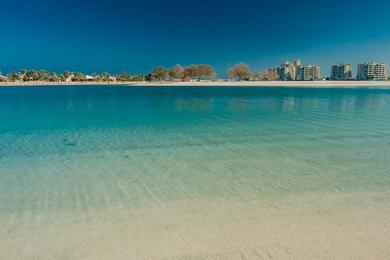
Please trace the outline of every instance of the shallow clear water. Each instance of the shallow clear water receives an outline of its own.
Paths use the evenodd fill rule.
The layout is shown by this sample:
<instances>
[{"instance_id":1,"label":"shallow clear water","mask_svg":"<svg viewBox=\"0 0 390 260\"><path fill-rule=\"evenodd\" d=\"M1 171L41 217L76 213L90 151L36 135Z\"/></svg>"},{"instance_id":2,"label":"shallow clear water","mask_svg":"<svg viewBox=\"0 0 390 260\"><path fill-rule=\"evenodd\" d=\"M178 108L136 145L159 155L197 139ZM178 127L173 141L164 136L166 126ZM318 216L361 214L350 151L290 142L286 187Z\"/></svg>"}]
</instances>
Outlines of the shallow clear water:
<instances>
[{"instance_id":1,"label":"shallow clear water","mask_svg":"<svg viewBox=\"0 0 390 260\"><path fill-rule=\"evenodd\" d=\"M378 89L340 89L209 87L86 87L17 87L0 89L0 214L3 218L2 226L10 229L21 224L40 224L50 220L46 215L70 214L77 219L92 217L97 212L119 207L125 211L137 208L170 205L188 200L217 201L262 201L312 193L340 194L374 192L387 192L390 188L390 90Z\"/></svg>"},{"instance_id":2,"label":"shallow clear water","mask_svg":"<svg viewBox=\"0 0 390 260\"><path fill-rule=\"evenodd\" d=\"M312 191L352 191L390 189L390 90L254 88L180 88L76 87L59 88L55 87L1 88L0 100L0 214L23 214L23 210L40 211L67 207L79 210L90 207L94 208L119 203L129 206L138 205L148 201L155 203L196 197L225 198L236 196L248 199Z\"/></svg>"}]
</instances>

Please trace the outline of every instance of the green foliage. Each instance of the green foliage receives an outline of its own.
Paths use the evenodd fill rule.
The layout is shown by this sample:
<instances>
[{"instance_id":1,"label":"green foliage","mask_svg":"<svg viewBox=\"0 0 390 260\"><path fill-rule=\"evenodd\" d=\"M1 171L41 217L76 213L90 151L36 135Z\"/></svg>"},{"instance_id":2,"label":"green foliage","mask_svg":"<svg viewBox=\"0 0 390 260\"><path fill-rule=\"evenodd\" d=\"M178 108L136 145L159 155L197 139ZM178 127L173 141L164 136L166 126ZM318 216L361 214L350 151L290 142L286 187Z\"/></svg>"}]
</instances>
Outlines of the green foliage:
<instances>
[{"instance_id":1,"label":"green foliage","mask_svg":"<svg viewBox=\"0 0 390 260\"><path fill-rule=\"evenodd\" d=\"M105 72L99 74L95 73L91 74L94 79L86 78L86 75L80 72L76 72L64 71L63 73L49 72L45 70L20 70L20 72L12 72L7 75L7 77L0 77L0 80L13 82L20 81L29 82L33 81L54 82L82 82L86 81L101 82L110 82L114 81L123 82L131 82L154 81L152 80L162 81L168 79L172 81L180 81L194 79L200 80L203 79L214 79L215 75L214 69L210 65L204 64L199 65L193 65L186 67L179 65L177 65L169 69L169 70L161 66L156 67L151 74L145 76L141 75L132 75L126 72L122 72L115 76L111 76L109 73Z\"/></svg>"},{"instance_id":2,"label":"green foliage","mask_svg":"<svg viewBox=\"0 0 390 260\"><path fill-rule=\"evenodd\" d=\"M131 78L133 77L129 76L131 75L125 72L121 72L120 74L116 76L117 81L124 82L131 81Z\"/></svg>"},{"instance_id":3,"label":"green foliage","mask_svg":"<svg viewBox=\"0 0 390 260\"><path fill-rule=\"evenodd\" d=\"M21 78L19 73L15 72L12 72L7 75L8 81L13 82L21 80L19 79Z\"/></svg>"},{"instance_id":4,"label":"green foliage","mask_svg":"<svg viewBox=\"0 0 390 260\"><path fill-rule=\"evenodd\" d=\"M84 80L85 79L85 75L79 72L74 72L76 73L73 73L72 81L79 82Z\"/></svg>"},{"instance_id":5,"label":"green foliage","mask_svg":"<svg viewBox=\"0 0 390 260\"><path fill-rule=\"evenodd\" d=\"M55 82L59 81L59 79L56 73L54 72L49 72L47 76L47 81L51 82Z\"/></svg>"}]
</instances>

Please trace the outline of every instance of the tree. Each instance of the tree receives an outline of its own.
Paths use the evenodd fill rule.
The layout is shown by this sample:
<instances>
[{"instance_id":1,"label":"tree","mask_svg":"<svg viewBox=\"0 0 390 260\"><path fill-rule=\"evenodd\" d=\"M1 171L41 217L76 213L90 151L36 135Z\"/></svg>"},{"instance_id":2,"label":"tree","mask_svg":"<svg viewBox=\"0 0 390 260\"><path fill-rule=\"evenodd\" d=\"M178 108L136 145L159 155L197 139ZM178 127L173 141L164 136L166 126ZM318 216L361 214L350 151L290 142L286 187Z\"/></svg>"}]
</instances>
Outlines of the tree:
<instances>
[{"instance_id":1,"label":"tree","mask_svg":"<svg viewBox=\"0 0 390 260\"><path fill-rule=\"evenodd\" d=\"M62 81L66 81L71 77L72 73L68 71L64 71L62 74L61 79Z\"/></svg>"},{"instance_id":2,"label":"tree","mask_svg":"<svg viewBox=\"0 0 390 260\"><path fill-rule=\"evenodd\" d=\"M106 82L111 81L111 77L109 73L105 72L102 73L97 76L97 79L100 81Z\"/></svg>"},{"instance_id":3,"label":"tree","mask_svg":"<svg viewBox=\"0 0 390 260\"><path fill-rule=\"evenodd\" d=\"M278 73L276 68L271 68L273 69L269 69L265 74L265 80L269 81L273 81L278 80Z\"/></svg>"},{"instance_id":4,"label":"tree","mask_svg":"<svg viewBox=\"0 0 390 260\"><path fill-rule=\"evenodd\" d=\"M36 75L35 80L42 81L43 81L47 80L48 76L47 77L47 72L45 70L41 70L37 72L36 71Z\"/></svg>"},{"instance_id":5,"label":"tree","mask_svg":"<svg viewBox=\"0 0 390 260\"><path fill-rule=\"evenodd\" d=\"M132 78L129 74L125 72L121 72L118 76L117 74L116 80L117 78L117 81L124 82L133 80L132 79Z\"/></svg>"},{"instance_id":6,"label":"tree","mask_svg":"<svg viewBox=\"0 0 390 260\"><path fill-rule=\"evenodd\" d=\"M26 71L23 75L23 81L34 81L38 80L38 72L34 70L28 70L30 71Z\"/></svg>"},{"instance_id":7,"label":"tree","mask_svg":"<svg viewBox=\"0 0 390 260\"><path fill-rule=\"evenodd\" d=\"M254 72L252 76L253 80L259 81L262 81L266 79L266 72L256 72L255 74Z\"/></svg>"},{"instance_id":8,"label":"tree","mask_svg":"<svg viewBox=\"0 0 390 260\"><path fill-rule=\"evenodd\" d=\"M28 70L23 69L21 71L20 69L19 75L20 79L23 79L27 71Z\"/></svg>"},{"instance_id":9,"label":"tree","mask_svg":"<svg viewBox=\"0 0 390 260\"><path fill-rule=\"evenodd\" d=\"M57 82L59 78L58 77L56 73L54 72L49 72L47 78L48 81L51 82Z\"/></svg>"},{"instance_id":10,"label":"tree","mask_svg":"<svg viewBox=\"0 0 390 260\"><path fill-rule=\"evenodd\" d=\"M136 75L134 76L130 76L130 81L136 82L140 82L145 81L145 77L141 75Z\"/></svg>"},{"instance_id":11,"label":"tree","mask_svg":"<svg viewBox=\"0 0 390 260\"><path fill-rule=\"evenodd\" d=\"M177 65L168 70L168 75L171 81L179 80L180 79L182 80L184 76L184 69L181 65Z\"/></svg>"},{"instance_id":12,"label":"tree","mask_svg":"<svg viewBox=\"0 0 390 260\"><path fill-rule=\"evenodd\" d=\"M195 65L192 65L186 68L185 67L184 76L186 79L200 78L200 73L199 66Z\"/></svg>"},{"instance_id":13,"label":"tree","mask_svg":"<svg viewBox=\"0 0 390 260\"><path fill-rule=\"evenodd\" d=\"M152 81L153 77L153 75L151 74L149 74L144 77L145 81L150 82Z\"/></svg>"},{"instance_id":14,"label":"tree","mask_svg":"<svg viewBox=\"0 0 390 260\"><path fill-rule=\"evenodd\" d=\"M239 81L246 80L248 80L251 75L251 73L248 66L245 63L241 63L236 65L228 71L229 76L232 78L238 78Z\"/></svg>"},{"instance_id":15,"label":"tree","mask_svg":"<svg viewBox=\"0 0 390 260\"><path fill-rule=\"evenodd\" d=\"M4 82L8 80L8 78L2 75L2 73L0 70L0 82Z\"/></svg>"},{"instance_id":16,"label":"tree","mask_svg":"<svg viewBox=\"0 0 390 260\"><path fill-rule=\"evenodd\" d=\"M198 68L200 76L200 77L211 78L215 75L215 72L213 68L212 67L212 66L205 64L201 64L203 65L199 65Z\"/></svg>"},{"instance_id":17,"label":"tree","mask_svg":"<svg viewBox=\"0 0 390 260\"><path fill-rule=\"evenodd\" d=\"M74 72L74 77L71 79L74 81L83 81L81 80L85 79L85 77L82 73L76 72L75 74Z\"/></svg>"},{"instance_id":18,"label":"tree","mask_svg":"<svg viewBox=\"0 0 390 260\"><path fill-rule=\"evenodd\" d=\"M165 68L161 66L157 66L159 67L154 68L152 72L152 74L153 78L154 78L159 81L161 81L165 80L168 74L167 68L166 70Z\"/></svg>"},{"instance_id":19,"label":"tree","mask_svg":"<svg viewBox=\"0 0 390 260\"><path fill-rule=\"evenodd\" d=\"M8 81L14 82L20 80L20 75L16 72L12 72L7 75Z\"/></svg>"}]
</instances>

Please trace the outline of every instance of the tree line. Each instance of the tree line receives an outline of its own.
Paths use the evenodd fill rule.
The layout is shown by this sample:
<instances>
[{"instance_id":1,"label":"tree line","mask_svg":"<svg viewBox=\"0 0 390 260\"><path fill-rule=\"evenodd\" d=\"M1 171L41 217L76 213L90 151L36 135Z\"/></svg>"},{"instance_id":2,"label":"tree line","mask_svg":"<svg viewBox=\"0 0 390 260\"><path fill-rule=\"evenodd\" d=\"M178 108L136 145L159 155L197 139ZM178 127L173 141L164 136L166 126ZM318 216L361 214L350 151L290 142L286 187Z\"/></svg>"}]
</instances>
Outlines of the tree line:
<instances>
[{"instance_id":1,"label":"tree line","mask_svg":"<svg viewBox=\"0 0 390 260\"><path fill-rule=\"evenodd\" d=\"M200 65L192 65L185 67L178 65L168 69L162 66L159 66L153 69L152 71L146 78L147 81L189 81L194 80L199 81L203 79L206 80L216 80L216 74L214 69L211 65L205 64ZM244 81L251 80L265 80L267 72L257 73L252 73L248 65L244 63L239 63L230 68L227 73L229 78L232 80Z\"/></svg>"},{"instance_id":2,"label":"tree line","mask_svg":"<svg viewBox=\"0 0 390 260\"><path fill-rule=\"evenodd\" d=\"M171 81L175 82L180 81L191 81L212 80L216 80L216 73L214 69L211 65L206 64L194 65L186 66L176 65L170 68L166 68L162 66L155 67L151 72L151 73L145 76L141 75L131 75L127 72L123 72L114 76L106 72L87 75L80 72L74 72L66 71L62 73L51 72L44 70L22 70L18 72L11 72L4 76L0 73L0 82L3 81L15 82L20 81L27 82L34 81L57 82L82 82L86 81L99 82L111 82L116 81L120 82L143 81L157 82L166 81ZM275 80L276 72L271 70L259 73L252 73L249 68L249 66L244 63L239 63L230 68L227 73L228 77L232 80L244 81L253 80Z\"/></svg>"},{"instance_id":3,"label":"tree line","mask_svg":"<svg viewBox=\"0 0 390 260\"><path fill-rule=\"evenodd\" d=\"M178 65L172 67L168 69L162 66L159 66L153 69L151 73L147 76L147 80L152 81L167 81L165 80L174 81L185 81L198 80L198 81L203 79L208 80L213 80L217 77L214 69L211 65L205 64L200 65L192 65L185 67Z\"/></svg>"},{"instance_id":4,"label":"tree line","mask_svg":"<svg viewBox=\"0 0 390 260\"><path fill-rule=\"evenodd\" d=\"M39 81L46 82L81 82L85 81L100 82L108 82L119 81L123 82L134 81L144 81L145 77L141 75L131 75L126 72L123 72L119 74L114 76L106 72L100 73L93 73L89 75L79 72L74 72L66 71L62 73L51 72L44 70L21 70L18 72L11 72L4 76L0 71L0 82L16 82L20 81L27 82Z\"/></svg>"}]
</instances>

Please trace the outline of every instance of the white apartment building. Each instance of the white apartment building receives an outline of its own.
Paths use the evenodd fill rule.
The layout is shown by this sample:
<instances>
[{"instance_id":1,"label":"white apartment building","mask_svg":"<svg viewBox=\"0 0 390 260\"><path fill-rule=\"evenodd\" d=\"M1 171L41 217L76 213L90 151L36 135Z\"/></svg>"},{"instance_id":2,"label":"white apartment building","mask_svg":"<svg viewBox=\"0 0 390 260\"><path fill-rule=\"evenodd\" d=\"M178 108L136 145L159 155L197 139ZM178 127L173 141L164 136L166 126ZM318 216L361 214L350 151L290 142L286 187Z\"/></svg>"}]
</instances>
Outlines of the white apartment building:
<instances>
[{"instance_id":1,"label":"white apartment building","mask_svg":"<svg viewBox=\"0 0 390 260\"><path fill-rule=\"evenodd\" d=\"M281 80L302 80L300 81L307 80L317 80L321 79L320 68L319 66L311 65L302 65L301 61L299 59L292 63L286 60L283 64L276 68L277 72L278 79Z\"/></svg>"},{"instance_id":2,"label":"white apartment building","mask_svg":"<svg viewBox=\"0 0 390 260\"><path fill-rule=\"evenodd\" d=\"M357 80L387 80L388 78L387 69L387 65L383 63L369 62L365 62L367 63L358 64Z\"/></svg>"},{"instance_id":3,"label":"white apartment building","mask_svg":"<svg viewBox=\"0 0 390 260\"><path fill-rule=\"evenodd\" d=\"M297 80L308 81L313 80L317 80L321 79L320 66L314 65L303 65L298 68Z\"/></svg>"},{"instance_id":4,"label":"white apartment building","mask_svg":"<svg viewBox=\"0 0 390 260\"><path fill-rule=\"evenodd\" d=\"M349 80L353 78L352 71L352 66L349 64L335 64L337 65L332 65L331 70L331 79L334 80Z\"/></svg>"}]
</instances>

